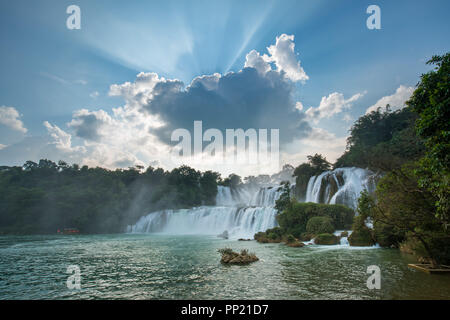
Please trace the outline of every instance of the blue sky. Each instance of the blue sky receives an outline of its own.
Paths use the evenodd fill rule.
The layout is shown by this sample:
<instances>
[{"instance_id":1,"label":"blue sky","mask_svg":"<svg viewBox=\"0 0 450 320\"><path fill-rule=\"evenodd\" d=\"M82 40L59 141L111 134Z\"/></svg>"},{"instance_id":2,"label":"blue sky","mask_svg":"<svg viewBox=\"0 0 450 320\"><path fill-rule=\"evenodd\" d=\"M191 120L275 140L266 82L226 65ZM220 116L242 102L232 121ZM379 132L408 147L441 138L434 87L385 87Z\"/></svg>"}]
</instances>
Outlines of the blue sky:
<instances>
[{"instance_id":1,"label":"blue sky","mask_svg":"<svg viewBox=\"0 0 450 320\"><path fill-rule=\"evenodd\" d=\"M351 123L384 97L399 98L393 96L400 87L411 88L418 82L420 74L430 69L424 62L433 55L447 52L450 46L448 14L450 7L449 1L324 1L180 1L19 1L1 2L0 13L2 48L0 52L0 101L4 114L0 126L0 164L20 164L24 159L44 156L56 160L62 156L77 162L110 167L157 161L164 166L163 160L150 157L137 150L104 158L94 156L113 143L112 149L124 149L112 140L88 141L80 133L80 117L73 117L78 110L86 110L85 114L99 120L101 116L94 112L103 111L104 123L121 126L125 133L129 126L115 118L113 109L132 105L124 95L111 95L110 85L136 81L138 72L157 73L160 78L181 80L186 87L195 77L217 73L238 72L243 69L249 52L255 49L261 56L268 53L267 47L275 44L277 36L294 35L295 53L309 80L289 82L291 98L303 105L304 116L297 118L307 122L311 128L327 134L328 143L337 148L327 156L332 160L344 150L342 145ZM287 143L285 161L297 165L309 153L331 149L325 144L315 147L321 141L312 139ZM335 113L314 118L304 112L309 108L318 108L322 98L334 94L346 105L340 109L334 103ZM376 3L381 9L381 30L369 30L366 26L366 7ZM66 8L73 3L81 8L81 30L66 29ZM27 153L26 141L44 139L47 147ZM181 122L159 109L144 107L145 113L155 113L167 121ZM55 139L66 147L53 152L47 145L59 146ZM24 130L7 122L12 118L22 123ZM15 109L18 115L11 115L11 108ZM404 88L399 95L411 92ZM113 158L124 159L115 164Z\"/></svg>"}]
</instances>

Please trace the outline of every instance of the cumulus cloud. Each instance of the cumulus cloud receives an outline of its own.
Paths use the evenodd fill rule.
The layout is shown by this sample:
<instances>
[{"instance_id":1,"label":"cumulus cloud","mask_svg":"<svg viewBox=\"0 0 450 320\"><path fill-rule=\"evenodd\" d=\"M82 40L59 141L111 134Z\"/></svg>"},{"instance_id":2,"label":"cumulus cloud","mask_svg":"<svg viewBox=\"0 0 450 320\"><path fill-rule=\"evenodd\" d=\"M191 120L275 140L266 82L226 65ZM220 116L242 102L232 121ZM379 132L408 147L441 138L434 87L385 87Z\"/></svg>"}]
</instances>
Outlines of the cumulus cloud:
<instances>
[{"instance_id":1,"label":"cumulus cloud","mask_svg":"<svg viewBox=\"0 0 450 320\"><path fill-rule=\"evenodd\" d=\"M143 113L136 108L134 103L130 103L118 108L114 108L111 114L103 110L91 111L83 109L74 112L72 120L66 125L71 129L75 136L83 141L83 146L86 150L85 154L81 159L81 163L91 166L100 166L109 168L126 167L137 165L147 165L151 162L160 159L166 161L169 156L169 151L168 147L158 143L157 138L151 134L152 128L156 128L161 125L157 118L151 115Z\"/></svg>"},{"instance_id":2,"label":"cumulus cloud","mask_svg":"<svg viewBox=\"0 0 450 320\"><path fill-rule=\"evenodd\" d=\"M300 63L295 52L294 36L283 34L276 38L276 43L268 47L267 50L269 54L260 55L260 53L255 50L250 51L246 56L246 59L244 67L249 67L254 68L262 75L263 75L272 70L271 63L274 63L277 71L282 74L288 79L294 82L301 81L305 81L309 79L309 77L305 72Z\"/></svg>"},{"instance_id":3,"label":"cumulus cloud","mask_svg":"<svg viewBox=\"0 0 450 320\"><path fill-rule=\"evenodd\" d=\"M194 121L199 120L203 121L203 131L210 128L216 128L224 133L226 129L280 129L280 138L281 146L293 140L307 137L311 130L300 104L293 100L295 86L293 82L308 79L294 52L293 36L281 35L262 57L257 51L251 51L247 56L245 64L242 70L225 74L200 75L186 85L178 79L167 79L152 72L140 72L133 81L110 85L109 95L122 97L126 104L111 111L81 109L74 112L71 121L67 123L70 134L47 122L44 124L52 138L50 144L61 151L74 152L72 136L82 143L82 149L78 150L79 163L112 168L159 162L169 168L172 144L170 140L172 131L181 127L192 131ZM205 160L204 165L214 165ZM230 172L237 169L229 168Z\"/></svg>"},{"instance_id":4,"label":"cumulus cloud","mask_svg":"<svg viewBox=\"0 0 450 320\"><path fill-rule=\"evenodd\" d=\"M334 134L322 128L313 127L307 137L294 141L287 145L286 152L282 153L282 163L292 163L294 164L307 161L307 156L315 153L319 153L325 156L329 162L334 162L345 151L346 143L346 137L338 137Z\"/></svg>"},{"instance_id":5,"label":"cumulus cloud","mask_svg":"<svg viewBox=\"0 0 450 320\"><path fill-rule=\"evenodd\" d=\"M341 112L344 110L351 108L352 104L363 96L366 93L358 93L347 99L346 100L342 93L335 92L321 98L321 102L317 108L311 107L305 112L308 118L309 119L316 123L323 118L329 118L336 114Z\"/></svg>"},{"instance_id":6,"label":"cumulus cloud","mask_svg":"<svg viewBox=\"0 0 450 320\"><path fill-rule=\"evenodd\" d=\"M46 121L43 123L47 130L48 135L40 136L27 136L19 142L11 144L0 149L0 158L2 161L1 165L20 165L24 163L28 160L37 161L40 159L50 159L54 161L63 160L72 163L82 163L82 157L86 150L81 146L73 146L72 142L72 138L70 134L64 131L57 126Z\"/></svg>"},{"instance_id":7,"label":"cumulus cloud","mask_svg":"<svg viewBox=\"0 0 450 320\"><path fill-rule=\"evenodd\" d=\"M142 109L149 114L157 115L165 125L153 131L162 142L169 143L172 131L178 128L191 129L195 120L202 120L205 128L216 128L220 130L239 128L247 129L252 128L280 129L280 141L285 142L304 135L310 129L303 113L296 109L293 98L294 86L285 80L283 75L273 70L262 76L255 68L246 68L236 73L229 73L216 79L215 85L211 85L210 79L205 83L205 79L198 79L185 89L182 83L178 81L161 81L154 86L151 97L142 105Z\"/></svg>"},{"instance_id":8,"label":"cumulus cloud","mask_svg":"<svg viewBox=\"0 0 450 320\"><path fill-rule=\"evenodd\" d=\"M388 103L392 110L397 110L405 107L405 103L411 96L414 91L414 87L408 87L401 85L396 89L395 93L391 95L383 97L376 102L375 104L371 106L366 110L366 114L371 113L369 112L375 111L379 108L385 108Z\"/></svg>"},{"instance_id":9,"label":"cumulus cloud","mask_svg":"<svg viewBox=\"0 0 450 320\"><path fill-rule=\"evenodd\" d=\"M81 152L85 151L83 147L72 147L72 136L68 133L59 128L58 126L50 124L48 121L45 121L44 124L49 134L52 138L53 140L48 144L53 144L58 149L65 152Z\"/></svg>"},{"instance_id":10,"label":"cumulus cloud","mask_svg":"<svg viewBox=\"0 0 450 320\"><path fill-rule=\"evenodd\" d=\"M252 50L246 55L246 59L244 67L249 68L247 67L254 68L262 75L264 75L272 69L270 65L270 58L266 56L268 55L261 56L256 50Z\"/></svg>"},{"instance_id":11,"label":"cumulus cloud","mask_svg":"<svg viewBox=\"0 0 450 320\"><path fill-rule=\"evenodd\" d=\"M294 35L289 35L283 34L276 38L276 43L267 48L270 55L269 60L274 62L276 66L278 71L285 72L286 76L293 81L304 81L309 79L308 75L305 72L301 66L294 51L295 47L294 40Z\"/></svg>"},{"instance_id":12,"label":"cumulus cloud","mask_svg":"<svg viewBox=\"0 0 450 320\"><path fill-rule=\"evenodd\" d=\"M102 134L101 131L104 126L111 123L112 121L111 117L106 112L102 110L96 111L90 111L86 109L82 109L74 112L72 121L67 125L74 130L76 135L81 138L94 141L99 140Z\"/></svg>"},{"instance_id":13,"label":"cumulus cloud","mask_svg":"<svg viewBox=\"0 0 450 320\"><path fill-rule=\"evenodd\" d=\"M74 112L71 120L67 124L67 131L49 122L44 123L49 135L39 140L26 139L21 143L0 149L0 155L24 154L35 155L25 160L43 157L56 160L63 159L85 165L112 168L133 166L137 164L146 165L157 162L167 169L171 169L171 152L173 144L170 140L173 129L184 128L192 132L194 120L203 121L203 131L213 127L224 133L226 129L279 129L281 153L285 159L304 157L313 149L332 158L345 149L345 138L340 138L320 128L311 128L309 123L325 117L329 117L350 107L362 94L345 99L342 94L334 93L322 98L319 107L305 110L303 103L295 101L296 82L308 79L295 52L294 37L284 34L276 38L275 43L267 48L267 53L261 54L254 50L248 52L243 70L221 74L217 73L195 77L190 83L186 84L177 79L168 79L152 72L140 72L133 81L110 85L109 96L123 97L124 105L110 111L81 109ZM235 167L217 167L212 158L196 164L196 168L204 170L214 169L224 173L253 174L259 169L254 165Z\"/></svg>"},{"instance_id":14,"label":"cumulus cloud","mask_svg":"<svg viewBox=\"0 0 450 320\"><path fill-rule=\"evenodd\" d=\"M294 36L282 35L276 39L276 43L268 48L269 55L265 54L262 56L254 50L247 54L244 68L238 72L230 72L224 75L218 74L200 76L193 79L187 87L182 81L175 79L167 79L155 73L139 73L134 81L111 85L109 95L114 96L120 96L124 98L127 108L140 111L148 115L154 116L162 125L151 129L152 134L156 135L161 142L169 145L172 131L178 128L192 129L194 120L202 120L204 129L215 128L220 130L240 128L245 129L251 128L280 129L280 139L281 143L290 141L307 135L310 129L304 114L297 106L293 98L295 87L293 82L308 79L294 52ZM272 62L276 66L276 70L271 67Z\"/></svg>"},{"instance_id":15,"label":"cumulus cloud","mask_svg":"<svg viewBox=\"0 0 450 320\"><path fill-rule=\"evenodd\" d=\"M26 134L27 130L24 126L23 122L20 119L20 115L18 111L13 107L4 106L0 106L0 124L4 125L12 129Z\"/></svg>"}]
</instances>

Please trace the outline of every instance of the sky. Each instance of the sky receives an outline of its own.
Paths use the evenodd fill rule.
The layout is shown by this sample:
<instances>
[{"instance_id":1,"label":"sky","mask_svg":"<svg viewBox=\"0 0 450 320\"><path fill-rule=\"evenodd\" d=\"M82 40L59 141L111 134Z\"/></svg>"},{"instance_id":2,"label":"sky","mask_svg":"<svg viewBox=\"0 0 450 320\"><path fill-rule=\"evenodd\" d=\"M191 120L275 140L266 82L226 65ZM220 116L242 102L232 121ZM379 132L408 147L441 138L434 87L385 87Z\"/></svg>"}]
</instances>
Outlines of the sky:
<instances>
[{"instance_id":1,"label":"sky","mask_svg":"<svg viewBox=\"0 0 450 320\"><path fill-rule=\"evenodd\" d=\"M76 1L18 1L0 2L0 32L2 44L0 55L0 165L20 165L28 160L37 161L43 158L106 168L125 168L136 165L157 166L170 169L177 165L172 158L174 143L170 141L171 134L179 127L193 132L193 121L202 121L203 129L214 128L225 134L226 129L279 129L279 167L287 163L296 166L305 161L308 154L321 153L332 163L343 153L352 123L366 113L389 104L394 109L402 108L422 75L431 69L425 63L433 55L447 53L450 48L449 2L445 0L414 1L410 0L384 1L345 0L217 1L126 1L104 0ZM245 175L276 172L278 168L255 165L228 165L204 158L200 161L184 161L200 170L214 170L226 175L232 172ZM371 4L380 7L381 29L369 29L365 23L372 14L365 11ZM80 29L68 29L66 23L70 15L65 11L70 4L80 7Z\"/></svg>"}]
</instances>

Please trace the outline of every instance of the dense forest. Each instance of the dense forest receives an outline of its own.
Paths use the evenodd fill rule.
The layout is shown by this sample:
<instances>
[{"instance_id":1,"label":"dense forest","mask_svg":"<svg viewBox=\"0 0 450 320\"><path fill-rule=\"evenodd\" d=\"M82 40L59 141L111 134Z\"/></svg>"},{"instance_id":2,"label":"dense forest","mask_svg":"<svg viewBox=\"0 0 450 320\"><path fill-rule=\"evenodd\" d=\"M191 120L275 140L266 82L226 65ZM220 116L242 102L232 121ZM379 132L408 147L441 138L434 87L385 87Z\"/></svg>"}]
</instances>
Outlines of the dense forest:
<instances>
[{"instance_id":1,"label":"dense forest","mask_svg":"<svg viewBox=\"0 0 450 320\"><path fill-rule=\"evenodd\" d=\"M70 165L62 161L57 164L48 160L42 160L37 163L28 161L21 167L0 167L0 233L17 233L21 234L46 233L55 233L58 228L77 228L84 233L106 233L121 232L126 225L135 222L137 218L150 211L168 208L184 208L215 203L218 183L229 184L237 179L233 176L222 181L218 173L210 171L200 172L187 166L182 166L171 171L149 167L145 170L141 166L125 169L109 170L101 168L80 167L76 164Z\"/></svg>"},{"instance_id":2,"label":"dense forest","mask_svg":"<svg viewBox=\"0 0 450 320\"><path fill-rule=\"evenodd\" d=\"M370 169L380 173L381 178L374 193L363 192L360 198L349 241L351 245L370 245L376 242L385 247L400 247L403 251L415 254L419 259L435 265L450 262L450 206L449 202L450 150L450 52L443 56L435 56L427 63L436 66L433 70L421 76L421 80L405 108L391 112L389 104L383 111L381 108L359 118L351 128L345 153L332 165L322 156L318 154L308 157L308 162L297 167L294 172L297 184L296 189L297 197L305 193L309 178L331 168L354 166ZM277 204L283 215L292 209L292 205L283 196ZM367 226L367 221L373 222L373 230ZM295 199L290 200L295 203Z\"/></svg>"}]
</instances>

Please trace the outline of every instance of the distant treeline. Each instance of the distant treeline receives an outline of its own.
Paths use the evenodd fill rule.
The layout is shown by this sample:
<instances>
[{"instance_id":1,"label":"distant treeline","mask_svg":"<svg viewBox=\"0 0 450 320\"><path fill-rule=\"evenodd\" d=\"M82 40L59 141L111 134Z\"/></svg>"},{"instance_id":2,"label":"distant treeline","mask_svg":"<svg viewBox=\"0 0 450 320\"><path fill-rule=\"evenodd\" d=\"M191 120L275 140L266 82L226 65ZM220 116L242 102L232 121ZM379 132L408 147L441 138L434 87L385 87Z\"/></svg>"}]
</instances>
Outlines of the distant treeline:
<instances>
[{"instance_id":1,"label":"distant treeline","mask_svg":"<svg viewBox=\"0 0 450 320\"><path fill-rule=\"evenodd\" d=\"M56 163L49 160L41 160L37 163L28 160L22 167L0 167L0 234L21 234L54 233L61 228L77 228L83 233L108 233L121 232L127 224L133 223L141 216L151 211L169 208L185 208L202 205L214 205L218 184L229 185L240 182L240 176L233 175L223 180L218 173L211 171L201 172L187 166L182 166L171 171L150 167L145 170L139 166L126 169L109 170L101 168L90 168L86 166L70 165L62 161Z\"/></svg>"}]
</instances>

